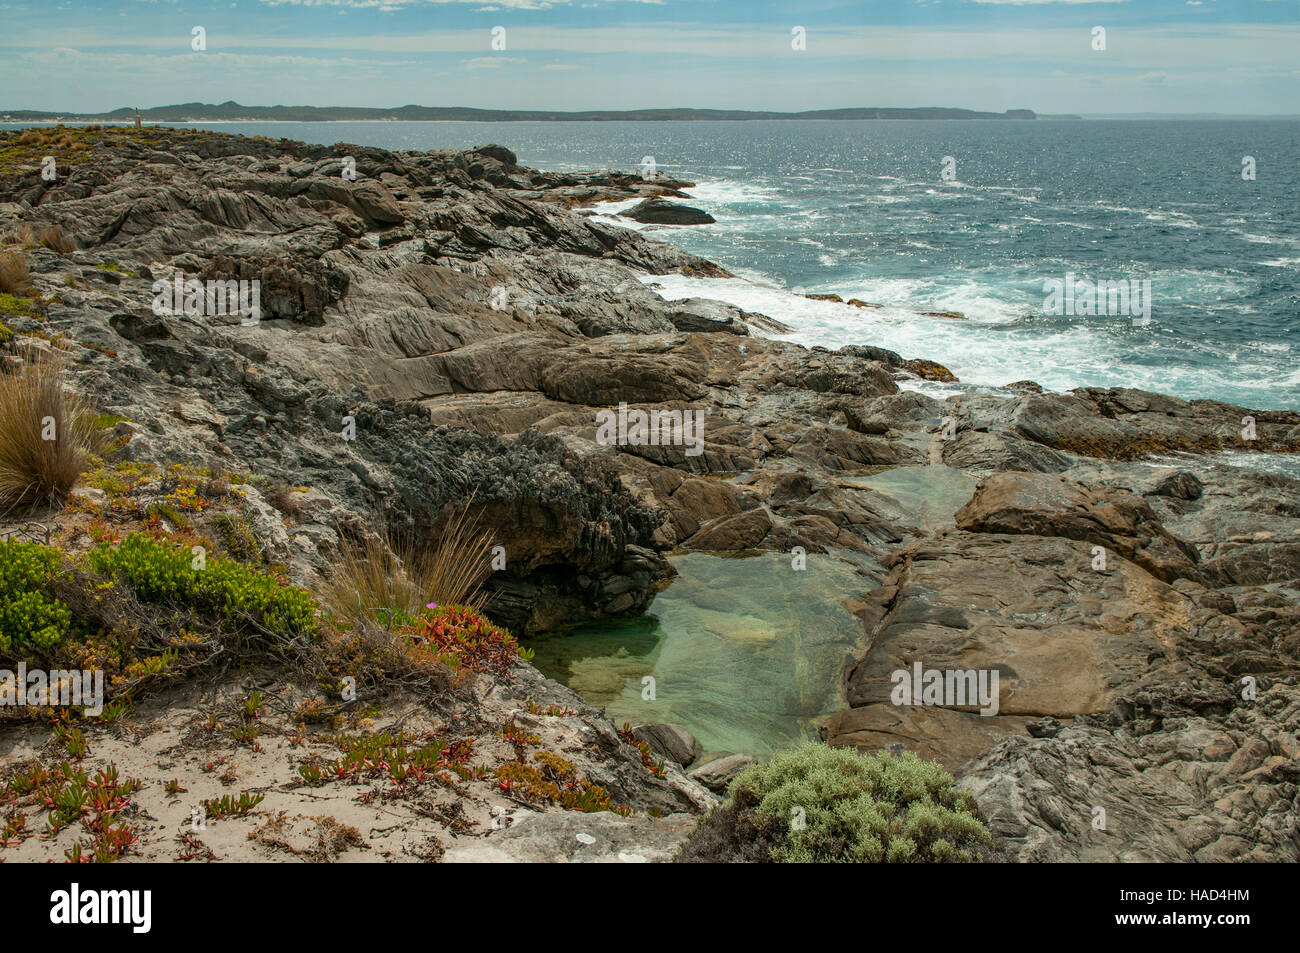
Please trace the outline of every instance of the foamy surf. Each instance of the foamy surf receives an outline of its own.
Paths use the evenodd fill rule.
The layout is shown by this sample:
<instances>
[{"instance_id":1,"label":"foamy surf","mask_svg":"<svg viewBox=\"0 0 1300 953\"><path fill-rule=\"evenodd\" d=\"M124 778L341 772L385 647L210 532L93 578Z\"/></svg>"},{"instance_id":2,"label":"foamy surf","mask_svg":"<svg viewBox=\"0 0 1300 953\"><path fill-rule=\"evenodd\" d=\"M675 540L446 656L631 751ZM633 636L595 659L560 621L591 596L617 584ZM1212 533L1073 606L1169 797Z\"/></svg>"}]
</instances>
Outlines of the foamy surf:
<instances>
[{"instance_id":1,"label":"foamy surf","mask_svg":"<svg viewBox=\"0 0 1300 953\"><path fill-rule=\"evenodd\" d=\"M1222 366L1154 365L1135 360L1135 342L1152 348L1152 338L1164 334L1160 327L1134 328L1128 319L1084 318L1046 328L1041 317L1017 313L1015 306L986 297L973 282L964 291L932 299L935 304L951 304L951 309L917 303L915 281L900 279L875 283L874 294L837 288L835 293L881 305L870 308L808 298L752 273L743 279L691 278L674 274L641 278L667 300L691 297L712 298L770 316L794 328L790 334L768 336L808 346L836 349L850 344L868 344L892 349L906 358L921 357L944 363L967 386L999 388L1016 381L1031 380L1050 390L1065 391L1081 386L1128 387L1182 395L1207 386L1244 391L1243 405L1268 406L1293 372L1276 367L1275 354L1246 353L1235 364ZM989 320L964 320L926 315L922 311L977 309L984 302L992 302Z\"/></svg>"}]
</instances>

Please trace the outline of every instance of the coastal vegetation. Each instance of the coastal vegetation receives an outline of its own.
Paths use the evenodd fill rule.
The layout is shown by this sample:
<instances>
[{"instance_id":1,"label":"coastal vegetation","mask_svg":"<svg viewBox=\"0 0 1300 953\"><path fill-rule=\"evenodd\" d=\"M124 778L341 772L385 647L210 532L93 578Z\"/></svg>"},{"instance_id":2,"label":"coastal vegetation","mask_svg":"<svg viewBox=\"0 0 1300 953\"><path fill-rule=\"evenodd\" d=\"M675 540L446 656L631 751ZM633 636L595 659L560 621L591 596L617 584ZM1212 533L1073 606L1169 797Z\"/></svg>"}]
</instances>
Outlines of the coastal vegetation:
<instances>
[{"instance_id":1,"label":"coastal vegetation","mask_svg":"<svg viewBox=\"0 0 1300 953\"><path fill-rule=\"evenodd\" d=\"M0 508L56 504L66 498L94 457L108 451L109 441L89 403L63 389L60 363L57 359L48 357L25 363L0 376Z\"/></svg>"},{"instance_id":2,"label":"coastal vegetation","mask_svg":"<svg viewBox=\"0 0 1300 953\"><path fill-rule=\"evenodd\" d=\"M953 777L935 762L922 760L912 752L863 754L851 748L833 748L818 744L778 753L766 762L750 765L731 782L728 802L704 818L684 845L678 860L690 862L876 863L969 862L985 859L994 845L970 794L955 787Z\"/></svg>"},{"instance_id":3,"label":"coastal vegetation","mask_svg":"<svg viewBox=\"0 0 1300 953\"><path fill-rule=\"evenodd\" d=\"M478 527L468 505L451 516L442 532L435 539L418 541L407 535L391 531L367 536L360 540L345 538L340 542L338 558L325 584L325 600L337 618L350 621L382 621L388 628L415 620L427 604L449 605L454 604L480 609L487 598L482 585L490 574L491 538Z\"/></svg>"}]
</instances>

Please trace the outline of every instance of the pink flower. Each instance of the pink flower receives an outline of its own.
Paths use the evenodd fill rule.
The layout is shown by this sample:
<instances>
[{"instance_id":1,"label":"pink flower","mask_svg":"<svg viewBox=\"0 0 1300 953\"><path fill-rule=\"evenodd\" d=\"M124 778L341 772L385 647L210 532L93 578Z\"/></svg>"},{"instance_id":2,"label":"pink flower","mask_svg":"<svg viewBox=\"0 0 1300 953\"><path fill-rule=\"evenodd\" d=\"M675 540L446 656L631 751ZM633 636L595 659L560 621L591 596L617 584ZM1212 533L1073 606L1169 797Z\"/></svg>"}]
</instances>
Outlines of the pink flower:
<instances>
[{"instance_id":1,"label":"pink flower","mask_svg":"<svg viewBox=\"0 0 1300 953\"><path fill-rule=\"evenodd\" d=\"M426 608L432 610L436 610L438 607L436 603L432 602L426 605Z\"/></svg>"}]
</instances>

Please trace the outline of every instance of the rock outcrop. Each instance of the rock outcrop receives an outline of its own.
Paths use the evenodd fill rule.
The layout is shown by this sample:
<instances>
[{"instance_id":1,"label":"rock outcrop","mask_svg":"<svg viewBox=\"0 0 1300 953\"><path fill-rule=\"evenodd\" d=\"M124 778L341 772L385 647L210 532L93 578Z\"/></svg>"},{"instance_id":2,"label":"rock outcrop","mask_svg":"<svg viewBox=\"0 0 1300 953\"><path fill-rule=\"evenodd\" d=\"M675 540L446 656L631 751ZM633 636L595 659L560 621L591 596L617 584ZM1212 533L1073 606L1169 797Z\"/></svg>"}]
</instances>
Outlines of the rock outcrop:
<instances>
[{"instance_id":1,"label":"rock outcrop","mask_svg":"<svg viewBox=\"0 0 1300 953\"><path fill-rule=\"evenodd\" d=\"M713 216L702 210L657 198L645 200L620 214L625 217L644 224L681 225L693 225L712 224L716 222Z\"/></svg>"}]
</instances>

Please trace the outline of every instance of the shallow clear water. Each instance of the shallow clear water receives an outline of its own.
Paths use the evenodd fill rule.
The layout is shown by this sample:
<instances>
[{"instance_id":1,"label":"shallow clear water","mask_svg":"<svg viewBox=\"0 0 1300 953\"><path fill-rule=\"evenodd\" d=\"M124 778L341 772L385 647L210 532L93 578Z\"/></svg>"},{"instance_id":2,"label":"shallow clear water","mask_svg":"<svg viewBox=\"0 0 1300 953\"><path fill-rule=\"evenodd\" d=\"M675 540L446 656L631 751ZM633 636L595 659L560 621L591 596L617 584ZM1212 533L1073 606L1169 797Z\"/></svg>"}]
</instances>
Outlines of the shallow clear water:
<instances>
[{"instance_id":1,"label":"shallow clear water","mask_svg":"<svg viewBox=\"0 0 1300 953\"><path fill-rule=\"evenodd\" d=\"M671 559L680 576L655 598L646 618L581 625L567 633L531 642L537 669L573 689L591 704L605 707L615 724L657 722L683 725L700 740L706 752L731 752L758 755L817 737L818 724L844 706L839 687L843 666L857 654L862 626L841 603L872 588L874 584L834 556L809 554L805 571L794 571L789 554L764 554L745 558L689 553ZM654 678L654 700L643 698L645 676Z\"/></svg>"},{"instance_id":2,"label":"shallow clear water","mask_svg":"<svg viewBox=\"0 0 1300 953\"><path fill-rule=\"evenodd\" d=\"M946 363L965 383L994 386L1029 378L1055 390L1085 385L1142 387L1187 398L1214 398L1261 408L1300 408L1300 121L1251 119L1228 121L778 121L671 123L297 123L206 124L224 131L410 149L461 148L496 141L514 149L524 164L552 170L604 168L636 169L647 154L664 171L697 180L694 201L719 219L715 226L655 229L653 234L716 260L746 280L659 279L667 296L706 294L770 314L796 327L792 339L811 345L873 344ZM1044 281L1069 274L1092 280L1151 280L1154 299L1150 325L1134 327L1130 316L1057 316L1044 313ZM868 311L789 295L795 287L859 298L886 307ZM966 322L924 316L925 309L965 313ZM1243 156L1256 159L1257 179L1241 179ZM955 159L955 182L940 178L944 156Z\"/></svg>"},{"instance_id":3,"label":"shallow clear water","mask_svg":"<svg viewBox=\"0 0 1300 953\"><path fill-rule=\"evenodd\" d=\"M846 478L846 482L868 487L886 495L899 504L899 514L896 521L906 525L914 525L928 532L953 522L954 512L971 499L980 479L970 474L944 465L937 465L896 467L868 476ZM892 514L885 512L886 517L894 518Z\"/></svg>"}]
</instances>

